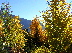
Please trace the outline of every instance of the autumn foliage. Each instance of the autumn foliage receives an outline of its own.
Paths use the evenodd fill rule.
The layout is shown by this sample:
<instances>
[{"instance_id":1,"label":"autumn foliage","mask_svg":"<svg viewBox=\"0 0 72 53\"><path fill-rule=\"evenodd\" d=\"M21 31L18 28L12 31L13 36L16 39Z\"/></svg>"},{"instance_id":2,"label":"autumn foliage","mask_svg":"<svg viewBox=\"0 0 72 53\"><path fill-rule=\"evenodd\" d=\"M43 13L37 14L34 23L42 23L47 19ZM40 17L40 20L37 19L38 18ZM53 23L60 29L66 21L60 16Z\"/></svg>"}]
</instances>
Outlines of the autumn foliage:
<instances>
[{"instance_id":1,"label":"autumn foliage","mask_svg":"<svg viewBox=\"0 0 72 53\"><path fill-rule=\"evenodd\" d=\"M26 29L22 29L23 25L21 23L20 25L20 20L19 16L12 16L12 10L11 12L9 11L10 7L8 2L8 4L2 3L0 15L0 53L72 53L72 14L70 14L70 11L69 13L71 7L69 6L71 5L65 2L67 1L63 0L51 0L53 1L48 2L50 1L47 1L49 5L48 5L50 8L50 10L42 11L42 18L43 18L45 22L44 21L45 27L44 25L45 29L44 30L42 25L41 24L41 20L40 22L39 17L36 16L32 21L32 22L29 28L30 28L30 31L28 32L27 33Z\"/></svg>"},{"instance_id":2,"label":"autumn foliage","mask_svg":"<svg viewBox=\"0 0 72 53\"><path fill-rule=\"evenodd\" d=\"M42 25L41 27L39 19L36 18L38 17L34 18L34 20L32 20L32 22L30 26L31 31L29 32L31 33L33 38L39 37L37 38L39 38L39 42L40 40L41 42L45 40L47 37L45 36L45 32L46 31L42 30Z\"/></svg>"}]
</instances>

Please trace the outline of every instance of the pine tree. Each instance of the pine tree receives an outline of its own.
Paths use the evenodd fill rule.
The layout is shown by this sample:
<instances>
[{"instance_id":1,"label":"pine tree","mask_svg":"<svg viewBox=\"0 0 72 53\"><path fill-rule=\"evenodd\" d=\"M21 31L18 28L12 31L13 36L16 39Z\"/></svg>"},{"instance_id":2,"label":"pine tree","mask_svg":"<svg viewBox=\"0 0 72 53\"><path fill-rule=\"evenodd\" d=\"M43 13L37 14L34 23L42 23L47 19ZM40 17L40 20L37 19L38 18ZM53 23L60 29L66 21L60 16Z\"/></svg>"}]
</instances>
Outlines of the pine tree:
<instances>
[{"instance_id":1,"label":"pine tree","mask_svg":"<svg viewBox=\"0 0 72 53\"><path fill-rule=\"evenodd\" d=\"M46 33L48 37L48 42L50 45L50 51L52 52L56 52L54 53L59 52L57 53L64 52L68 52L68 50L66 49L70 48L71 43L69 42L71 42L70 38L71 40L71 35L70 35L67 33L65 32L69 31L67 29L67 24L69 20L68 17L69 12L70 8L71 7L67 4L69 3L67 3L63 0L58 1L60 0L52 0L51 2L50 0L50 4L49 7L50 5L50 10L46 10L45 13L44 11L42 15L46 23L45 25L47 33ZM47 2L48 2L48 1L47 0ZM68 6L67 7L67 5L68 5Z\"/></svg>"}]
</instances>

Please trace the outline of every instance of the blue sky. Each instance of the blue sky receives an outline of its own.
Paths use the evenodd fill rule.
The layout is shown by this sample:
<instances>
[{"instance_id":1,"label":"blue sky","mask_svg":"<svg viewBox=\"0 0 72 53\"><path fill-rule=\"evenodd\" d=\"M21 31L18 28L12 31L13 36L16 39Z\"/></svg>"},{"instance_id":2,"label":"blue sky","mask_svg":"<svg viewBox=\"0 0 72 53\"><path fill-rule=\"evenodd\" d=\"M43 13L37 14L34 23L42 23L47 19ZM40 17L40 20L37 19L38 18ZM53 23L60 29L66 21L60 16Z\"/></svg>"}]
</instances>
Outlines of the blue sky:
<instances>
[{"instance_id":1,"label":"blue sky","mask_svg":"<svg viewBox=\"0 0 72 53\"><path fill-rule=\"evenodd\" d=\"M40 16L42 14L38 12L41 11L46 10L47 6L48 7L46 3L47 3L46 0L0 0L0 5L5 2L5 3L9 2L11 7L11 11L13 11L13 13L11 14L15 15L19 15L21 17L19 18L24 18L28 20L32 20L34 16L35 18L36 15ZM71 0L65 0L69 3ZM50 1L51 0L49 0L49 1Z\"/></svg>"}]
</instances>

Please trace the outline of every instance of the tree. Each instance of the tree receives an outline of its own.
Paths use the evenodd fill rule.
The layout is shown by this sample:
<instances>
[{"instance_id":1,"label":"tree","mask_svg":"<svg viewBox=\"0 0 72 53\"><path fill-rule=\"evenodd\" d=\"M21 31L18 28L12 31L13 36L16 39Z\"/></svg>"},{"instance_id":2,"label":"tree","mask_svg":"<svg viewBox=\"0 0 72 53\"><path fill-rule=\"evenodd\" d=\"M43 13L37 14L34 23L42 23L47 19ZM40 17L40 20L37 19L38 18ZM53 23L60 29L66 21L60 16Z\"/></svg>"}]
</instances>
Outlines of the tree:
<instances>
[{"instance_id":1,"label":"tree","mask_svg":"<svg viewBox=\"0 0 72 53\"><path fill-rule=\"evenodd\" d=\"M36 17L32 22L32 24L30 26L31 31L27 34L29 35L26 35L26 39L28 39L26 43L25 50L26 52L30 52L29 53L37 47L41 46L41 42L38 41L40 41L39 38L40 38L39 35L40 31L38 31L42 29L38 28L39 27L40 27L39 22Z\"/></svg>"},{"instance_id":2,"label":"tree","mask_svg":"<svg viewBox=\"0 0 72 53\"><path fill-rule=\"evenodd\" d=\"M35 48L39 47L45 43L46 36L45 35L43 29L42 31L42 26L41 26L38 18L36 16L33 21L32 19L32 22L30 26L31 31L30 32L28 38L27 44L29 45L26 46L30 46L27 48L31 48L27 51L31 50L29 51L35 50ZM29 43L30 44L28 44L28 43Z\"/></svg>"},{"instance_id":3,"label":"tree","mask_svg":"<svg viewBox=\"0 0 72 53\"><path fill-rule=\"evenodd\" d=\"M3 42L4 44L5 39L4 35L3 32L4 34L3 29L4 29L3 26L3 20L1 18L0 16L0 52L3 53L7 51L3 49L4 47Z\"/></svg>"},{"instance_id":4,"label":"tree","mask_svg":"<svg viewBox=\"0 0 72 53\"><path fill-rule=\"evenodd\" d=\"M24 42L25 44L25 40L24 36L26 36L22 33L24 32L22 29L22 25L18 22L20 22L19 19L18 15L17 17L16 15L13 19L12 18L10 23L9 21L10 25L8 25L9 29L8 33L9 32L7 35L9 35L5 37L7 37L6 40L8 42L6 42L8 46L11 46L12 48L12 50L19 52L19 50L23 48L25 46Z\"/></svg>"},{"instance_id":5,"label":"tree","mask_svg":"<svg viewBox=\"0 0 72 53\"><path fill-rule=\"evenodd\" d=\"M69 20L67 24L67 33L71 36L70 41L71 39L70 43L70 47L67 48L68 53L71 53L72 52L71 48L72 50L72 33L71 35L72 31L72 14L68 16L69 18Z\"/></svg>"},{"instance_id":6,"label":"tree","mask_svg":"<svg viewBox=\"0 0 72 53\"><path fill-rule=\"evenodd\" d=\"M70 39L71 37L72 36L67 33L65 32L69 31L65 29L67 29L67 24L69 20L68 17L69 12L70 8L69 4L64 1L65 0L59 0L61 1L57 0L53 0L49 2L51 3L50 4L49 7L50 5L50 10L45 10L47 11L43 12L42 17L42 19L43 17L46 23L45 25L47 33L48 38L48 42L50 45L50 51L52 52L56 52L54 53L59 52L57 53L64 52L68 52L67 48L69 48L71 44L70 42L72 41ZM48 2L48 1L47 0L47 2ZM68 6L67 7L67 5L68 5Z\"/></svg>"},{"instance_id":7,"label":"tree","mask_svg":"<svg viewBox=\"0 0 72 53\"><path fill-rule=\"evenodd\" d=\"M30 26L31 31L29 32L31 33L33 38L39 37L39 38L40 41L44 41L45 40L40 38L44 37L45 38L46 37L44 33L44 30L42 30L42 25L41 27L40 22L37 16L36 19L35 17L33 21L32 19L32 22ZM36 34L38 35L35 35Z\"/></svg>"},{"instance_id":8,"label":"tree","mask_svg":"<svg viewBox=\"0 0 72 53\"><path fill-rule=\"evenodd\" d=\"M5 38L4 29L6 29L2 26L4 26L4 21L3 17L4 19L3 12L4 7L3 9L2 9L1 7L0 18L0 52L3 53L7 51L4 49L5 45L4 46ZM3 2L2 4L4 4Z\"/></svg>"},{"instance_id":9,"label":"tree","mask_svg":"<svg viewBox=\"0 0 72 53\"><path fill-rule=\"evenodd\" d=\"M10 52L9 48L13 51L10 51L14 53L18 52L16 53L21 52L23 52L24 49L23 48L25 45L25 40L24 36L26 35L23 34L24 30L22 30L22 25L20 23L19 16L15 16L13 17L11 13L10 15L9 9L10 11L9 7L11 6L7 6L10 4L6 4L6 6L3 2L2 4L5 6L1 8L2 13L1 11L1 17L3 20L3 25L4 23L3 28L6 28L4 29L3 30L4 33L3 33L5 40L3 44L5 45L3 46L7 46L3 48L6 50L8 51L6 52ZM12 11L11 10L11 12L12 12Z\"/></svg>"},{"instance_id":10,"label":"tree","mask_svg":"<svg viewBox=\"0 0 72 53\"><path fill-rule=\"evenodd\" d=\"M35 42L37 39L37 42L41 42L45 39L41 40L40 40L43 35L42 28L42 26L40 24L39 19L36 18L38 17L34 18L34 20L32 20L32 22L30 26L31 31L30 32L33 38L36 39Z\"/></svg>"}]
</instances>

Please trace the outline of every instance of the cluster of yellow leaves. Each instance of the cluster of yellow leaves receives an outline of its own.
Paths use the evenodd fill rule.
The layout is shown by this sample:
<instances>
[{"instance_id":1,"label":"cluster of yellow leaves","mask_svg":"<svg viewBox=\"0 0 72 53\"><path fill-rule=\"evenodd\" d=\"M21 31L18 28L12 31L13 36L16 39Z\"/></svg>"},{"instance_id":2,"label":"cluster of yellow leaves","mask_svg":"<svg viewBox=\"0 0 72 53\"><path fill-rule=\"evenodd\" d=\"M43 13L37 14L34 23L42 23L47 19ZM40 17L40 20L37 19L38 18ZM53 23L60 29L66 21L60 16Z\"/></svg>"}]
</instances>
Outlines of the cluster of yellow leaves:
<instances>
[{"instance_id":1,"label":"cluster of yellow leaves","mask_svg":"<svg viewBox=\"0 0 72 53\"><path fill-rule=\"evenodd\" d=\"M3 33L2 31L3 29L2 25L3 27L3 22L0 18L0 35Z\"/></svg>"},{"instance_id":2,"label":"cluster of yellow leaves","mask_svg":"<svg viewBox=\"0 0 72 53\"><path fill-rule=\"evenodd\" d=\"M44 46L42 46L38 48L31 52L32 53L50 53L49 49Z\"/></svg>"},{"instance_id":3,"label":"cluster of yellow leaves","mask_svg":"<svg viewBox=\"0 0 72 53\"><path fill-rule=\"evenodd\" d=\"M41 26L39 21L36 17L33 21L32 19L32 23L30 27L32 36L34 39L35 37L36 36L40 37L40 41L43 42L45 42L47 38L46 33L45 35L46 31L44 30L42 30L42 26ZM38 33L38 35L36 35L34 34Z\"/></svg>"},{"instance_id":4,"label":"cluster of yellow leaves","mask_svg":"<svg viewBox=\"0 0 72 53\"><path fill-rule=\"evenodd\" d=\"M30 27L31 31L31 33L33 36L31 37L34 37L34 35L36 32L39 26L39 21L35 18L36 19L32 20L32 23ZM40 29L40 28L39 27L39 29Z\"/></svg>"},{"instance_id":5,"label":"cluster of yellow leaves","mask_svg":"<svg viewBox=\"0 0 72 53\"><path fill-rule=\"evenodd\" d=\"M71 23L71 22L67 24L67 22L69 21L68 18L69 15L68 15L70 10L70 5L68 3L65 3L65 0L61 0L59 1L59 0L52 0L52 1L50 1L52 4L50 5L50 10L46 10L46 12L44 12L42 15L43 17L42 18L44 18L45 21L46 23L45 27L46 27L47 35L48 35L48 39L49 41L48 42L50 43L50 45L55 46L53 48L51 48L53 50L57 48L57 50L61 50L59 49L60 46L57 46L56 44L60 44L57 41L61 41L61 44L63 44L63 46L62 46L62 51L64 46L66 47L64 49L67 50L67 48L69 48L69 45L72 44L72 43L70 43L71 42L72 39L71 40L67 40L72 37L71 36L72 34L71 33L69 34L70 31L72 31L72 28L70 27L71 30L70 31L68 31L69 28L67 29L67 25L70 25ZM57 39L56 36L57 35L57 37L59 37L60 38L60 40L55 40L55 38ZM68 33L66 33L66 29ZM53 43L57 42L56 44ZM53 19L50 21L50 19ZM61 36L58 36L58 35L61 35ZM67 44L64 43L67 43ZM49 18L51 18L49 19ZM56 26L58 26L56 27ZM62 32L64 32L62 33ZM65 37L67 37L65 38ZM71 41L69 42L69 41ZM67 38L68 38L68 39ZM69 44L68 43L69 43ZM68 44L68 45L67 45ZM56 46L57 46L57 47Z\"/></svg>"},{"instance_id":6,"label":"cluster of yellow leaves","mask_svg":"<svg viewBox=\"0 0 72 53\"><path fill-rule=\"evenodd\" d=\"M25 45L24 43L25 43L25 38L24 38L24 34L23 34L24 30L22 30L22 25L20 24L20 21L18 16L16 16L12 18L10 20L8 19L7 20L9 20L10 22L7 21L7 23L5 23L7 25L7 27L5 27L5 30L3 31L4 32L3 35L5 35L6 39L5 39L5 42L4 45L7 45L7 46L12 47L12 50L14 52L15 51L15 52L23 48ZM0 19L0 26L1 26L0 28L0 35L2 33L2 30L3 28L2 28L2 25L3 25L2 20ZM8 23L8 24L7 24ZM4 34L5 33L5 34Z\"/></svg>"}]
</instances>

